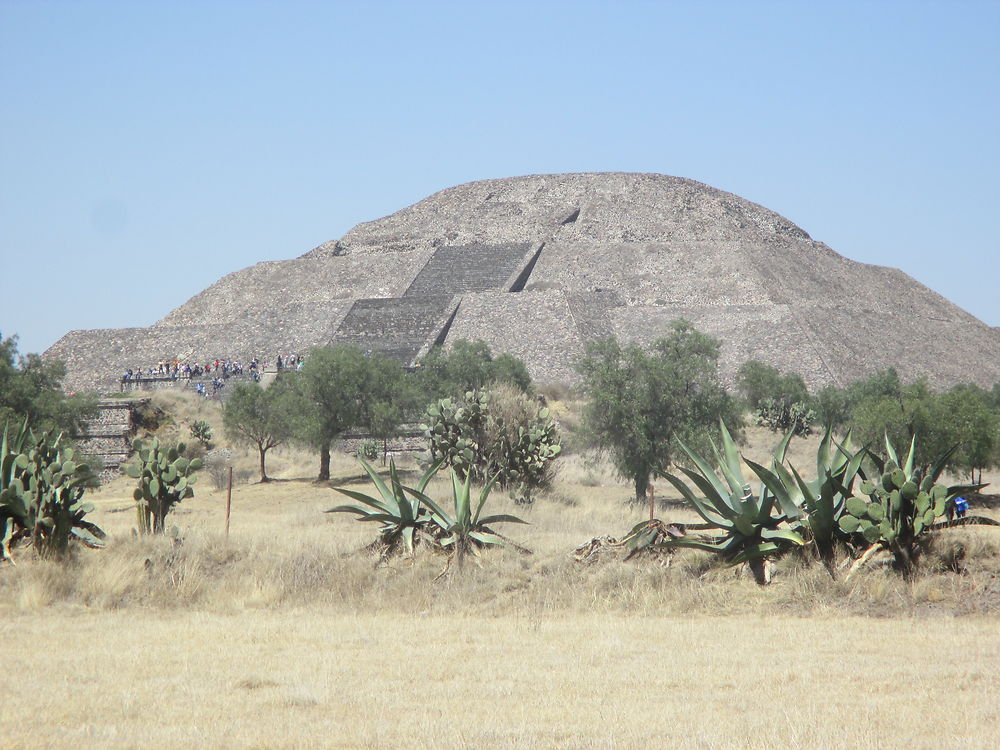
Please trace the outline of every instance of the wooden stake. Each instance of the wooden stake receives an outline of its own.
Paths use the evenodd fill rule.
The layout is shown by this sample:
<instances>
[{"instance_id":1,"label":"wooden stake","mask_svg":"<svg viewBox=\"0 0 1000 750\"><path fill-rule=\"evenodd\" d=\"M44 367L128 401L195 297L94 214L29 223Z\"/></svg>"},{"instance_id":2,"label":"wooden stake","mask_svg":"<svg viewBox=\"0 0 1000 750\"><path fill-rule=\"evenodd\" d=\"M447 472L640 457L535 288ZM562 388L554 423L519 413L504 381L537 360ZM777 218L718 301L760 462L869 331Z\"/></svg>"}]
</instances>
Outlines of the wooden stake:
<instances>
[{"instance_id":1,"label":"wooden stake","mask_svg":"<svg viewBox=\"0 0 1000 750\"><path fill-rule=\"evenodd\" d=\"M233 477L233 467L230 465L228 473L228 482L226 507L225 526L225 533L228 538L230 527L231 504Z\"/></svg>"},{"instance_id":2,"label":"wooden stake","mask_svg":"<svg viewBox=\"0 0 1000 750\"><path fill-rule=\"evenodd\" d=\"M654 502L655 490L654 486L650 484L647 491L649 501L650 521L654 520Z\"/></svg>"}]
</instances>

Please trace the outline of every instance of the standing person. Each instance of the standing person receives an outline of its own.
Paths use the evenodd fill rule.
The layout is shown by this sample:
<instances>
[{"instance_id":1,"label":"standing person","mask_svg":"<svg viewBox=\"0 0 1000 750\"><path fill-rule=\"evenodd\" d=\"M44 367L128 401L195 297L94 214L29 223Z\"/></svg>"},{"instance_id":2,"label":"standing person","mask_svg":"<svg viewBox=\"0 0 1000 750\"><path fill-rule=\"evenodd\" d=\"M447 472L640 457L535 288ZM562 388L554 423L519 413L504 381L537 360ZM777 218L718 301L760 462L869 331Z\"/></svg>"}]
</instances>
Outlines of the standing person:
<instances>
[{"instance_id":1,"label":"standing person","mask_svg":"<svg viewBox=\"0 0 1000 750\"><path fill-rule=\"evenodd\" d=\"M279 354L277 358L277 363L276 368L278 371L282 370L282 366L283 366L281 355Z\"/></svg>"}]
</instances>

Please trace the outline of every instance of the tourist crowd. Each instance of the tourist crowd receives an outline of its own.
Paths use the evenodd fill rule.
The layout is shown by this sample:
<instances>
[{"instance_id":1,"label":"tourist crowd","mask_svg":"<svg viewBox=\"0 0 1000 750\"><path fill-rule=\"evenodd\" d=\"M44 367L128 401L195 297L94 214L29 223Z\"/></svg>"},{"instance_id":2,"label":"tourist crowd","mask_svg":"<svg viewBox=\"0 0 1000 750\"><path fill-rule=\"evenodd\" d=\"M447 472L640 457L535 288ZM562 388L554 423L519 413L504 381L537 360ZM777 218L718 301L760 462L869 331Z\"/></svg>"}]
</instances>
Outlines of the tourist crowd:
<instances>
[{"instance_id":1,"label":"tourist crowd","mask_svg":"<svg viewBox=\"0 0 1000 750\"><path fill-rule=\"evenodd\" d=\"M125 369L121 376L123 388L130 383L140 383L145 380L212 378L211 385L213 394L222 388L225 380L232 376L248 374L253 381L259 382L263 372L271 367L269 363L253 358L246 366L237 360L217 359L203 363L177 360L163 360L152 366ZM301 369L304 359L297 354L279 354L276 361L275 370ZM197 389L200 394L209 395L204 383L197 383Z\"/></svg>"}]
</instances>

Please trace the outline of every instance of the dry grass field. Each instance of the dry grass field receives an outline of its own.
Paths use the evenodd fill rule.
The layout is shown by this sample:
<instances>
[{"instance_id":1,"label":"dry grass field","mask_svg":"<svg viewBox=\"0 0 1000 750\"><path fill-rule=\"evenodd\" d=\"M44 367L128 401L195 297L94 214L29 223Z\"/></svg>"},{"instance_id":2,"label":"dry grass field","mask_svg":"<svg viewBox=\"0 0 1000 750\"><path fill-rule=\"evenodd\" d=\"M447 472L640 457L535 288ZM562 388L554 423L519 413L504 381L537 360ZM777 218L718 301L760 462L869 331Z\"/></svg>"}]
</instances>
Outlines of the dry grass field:
<instances>
[{"instance_id":1,"label":"dry grass field","mask_svg":"<svg viewBox=\"0 0 1000 750\"><path fill-rule=\"evenodd\" d=\"M268 460L277 482L236 486L230 536L223 535L225 498L206 475L171 518L182 540L135 538L130 479L119 479L94 495L96 521L112 534L107 550L80 552L68 566L43 562L22 551L17 565L0 568L0 635L5 646L5 678L0 685L0 745L5 748L95 747L370 748L638 748L667 744L699 748L859 747L864 748L992 748L1000 745L1000 533L961 529L942 540L915 581L876 566L844 583L793 557L779 562L774 585L761 589L742 571L723 568L701 553L679 552L669 568L649 560L576 563L571 551L596 535L621 535L649 511L624 503L630 492L601 462L567 455L556 490L525 510L496 492L494 510L522 515L532 524L505 529L534 554L500 550L441 578L444 559L428 554L377 568L359 549L374 536L374 527L322 511L341 502L332 485L361 481L359 466L340 456L331 485L315 483L316 457L285 449ZM751 429L748 457L762 459L775 436ZM666 520L694 520L666 493L656 514ZM808 469L809 445L795 446L792 461Z\"/></svg>"}]
</instances>

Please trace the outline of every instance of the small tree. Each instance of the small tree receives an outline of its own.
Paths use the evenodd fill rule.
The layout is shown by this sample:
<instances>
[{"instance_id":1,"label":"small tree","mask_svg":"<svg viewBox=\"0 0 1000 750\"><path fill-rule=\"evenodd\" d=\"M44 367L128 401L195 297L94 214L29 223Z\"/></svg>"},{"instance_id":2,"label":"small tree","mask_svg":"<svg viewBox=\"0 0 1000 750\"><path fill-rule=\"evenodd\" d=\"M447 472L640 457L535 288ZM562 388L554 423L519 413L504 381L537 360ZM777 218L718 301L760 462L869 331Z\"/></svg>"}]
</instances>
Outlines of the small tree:
<instances>
[{"instance_id":1,"label":"small tree","mask_svg":"<svg viewBox=\"0 0 1000 750\"><path fill-rule=\"evenodd\" d=\"M197 420L191 424L189 429L191 437L199 442L204 450L209 451L213 448L213 432L211 427L207 421L203 420Z\"/></svg>"},{"instance_id":2,"label":"small tree","mask_svg":"<svg viewBox=\"0 0 1000 750\"><path fill-rule=\"evenodd\" d=\"M233 442L254 447L258 450L260 479L261 483L269 481L266 471L266 455L269 450L285 442L292 435L292 415L293 407L289 399L288 387L279 379L266 389L255 383L238 383L223 407L223 416L226 433Z\"/></svg>"},{"instance_id":3,"label":"small tree","mask_svg":"<svg viewBox=\"0 0 1000 750\"><path fill-rule=\"evenodd\" d=\"M636 502L644 502L652 475L664 475L672 464L682 441L696 451L707 452L710 432L720 419L731 425L740 425L739 409L719 381L717 365L720 344L717 339L699 332L687 321L679 320L672 323L669 335L654 342L649 352L635 345L622 345L615 337L588 343L578 367L589 400L584 409L583 424L595 445L608 453L619 474L634 483Z\"/></svg>"},{"instance_id":4,"label":"small tree","mask_svg":"<svg viewBox=\"0 0 1000 750\"><path fill-rule=\"evenodd\" d=\"M299 372L287 375L295 393L295 424L294 431L296 439L319 450L320 454L319 481L328 480L330 476L330 452L333 442L351 427L376 428L387 434L396 428L390 424L400 414L380 405L399 403L406 393L400 384L402 373L399 363L375 353L366 356L357 346L338 345L334 347L319 348L312 351Z\"/></svg>"},{"instance_id":5,"label":"small tree","mask_svg":"<svg viewBox=\"0 0 1000 750\"><path fill-rule=\"evenodd\" d=\"M934 410L936 421L946 424L950 443L957 446L948 466L968 474L971 482L982 482L982 470L997 465L1000 451L1000 412L991 408L990 394L977 386L967 384L957 386L937 397ZM979 479L974 478L978 470Z\"/></svg>"},{"instance_id":6,"label":"small tree","mask_svg":"<svg viewBox=\"0 0 1000 750\"><path fill-rule=\"evenodd\" d=\"M785 402L789 404L808 401L809 395L804 381L799 374L783 374L776 368L757 360L749 360L742 365L737 373L737 386L751 410L758 409L762 402L768 399Z\"/></svg>"},{"instance_id":7,"label":"small tree","mask_svg":"<svg viewBox=\"0 0 1000 750\"><path fill-rule=\"evenodd\" d=\"M819 422L828 430L840 430L850 419L850 404L846 390L835 386L826 386L818 391L812 401L813 408Z\"/></svg>"},{"instance_id":8,"label":"small tree","mask_svg":"<svg viewBox=\"0 0 1000 750\"><path fill-rule=\"evenodd\" d=\"M906 445L919 433L921 439L916 445L915 464L922 471L926 471L936 457L948 453L954 444L955 430L948 415L939 419L937 396L923 379L899 388L893 393L892 382L893 370L891 376L881 375L848 389L868 394L852 408L851 426L860 443L868 446L885 458L885 437L893 444ZM887 384L889 388L879 389L880 384Z\"/></svg>"}]
</instances>

